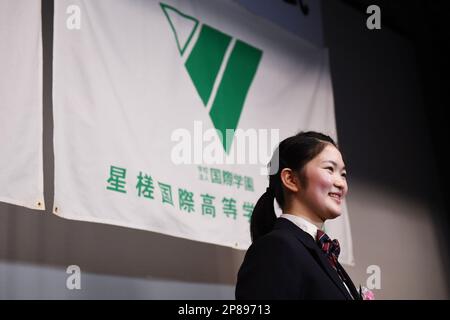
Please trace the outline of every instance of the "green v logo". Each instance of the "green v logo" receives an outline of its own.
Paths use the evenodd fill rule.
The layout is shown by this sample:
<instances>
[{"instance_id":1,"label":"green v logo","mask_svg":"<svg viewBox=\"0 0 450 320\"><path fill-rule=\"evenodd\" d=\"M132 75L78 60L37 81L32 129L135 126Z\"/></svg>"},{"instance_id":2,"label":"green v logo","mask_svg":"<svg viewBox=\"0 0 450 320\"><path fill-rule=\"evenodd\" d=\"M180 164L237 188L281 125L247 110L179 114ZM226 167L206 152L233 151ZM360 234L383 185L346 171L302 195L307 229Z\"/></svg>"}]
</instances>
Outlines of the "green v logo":
<instances>
[{"instance_id":1,"label":"green v logo","mask_svg":"<svg viewBox=\"0 0 450 320\"><path fill-rule=\"evenodd\" d=\"M215 128L221 132L224 150L228 153L234 137L227 137L226 130L231 129L236 130L245 100L262 56L262 51L240 40L234 38L206 24L201 24L198 37L186 59L185 66L190 77L205 107L209 107L209 114ZM183 56L199 25L199 21L193 17L185 14L173 7L160 3L162 9L174 34L180 55Z\"/></svg>"}]
</instances>

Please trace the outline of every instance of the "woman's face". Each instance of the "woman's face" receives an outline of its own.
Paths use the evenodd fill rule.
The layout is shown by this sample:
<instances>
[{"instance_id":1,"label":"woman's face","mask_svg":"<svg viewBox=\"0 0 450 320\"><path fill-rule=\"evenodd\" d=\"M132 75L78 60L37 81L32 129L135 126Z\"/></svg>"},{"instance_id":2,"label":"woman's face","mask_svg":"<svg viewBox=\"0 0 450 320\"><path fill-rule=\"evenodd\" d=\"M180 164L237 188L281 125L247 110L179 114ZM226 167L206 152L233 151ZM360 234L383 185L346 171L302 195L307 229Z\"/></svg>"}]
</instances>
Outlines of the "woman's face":
<instances>
[{"instance_id":1,"label":"woman's face","mask_svg":"<svg viewBox=\"0 0 450 320\"><path fill-rule=\"evenodd\" d=\"M304 166L304 175L306 179L306 189L301 193L301 197L304 202L311 210L315 214L323 221L335 218L342 214L343 206L343 200L348 190L345 167L341 154L337 148L330 144L327 144L323 151Z\"/></svg>"}]
</instances>

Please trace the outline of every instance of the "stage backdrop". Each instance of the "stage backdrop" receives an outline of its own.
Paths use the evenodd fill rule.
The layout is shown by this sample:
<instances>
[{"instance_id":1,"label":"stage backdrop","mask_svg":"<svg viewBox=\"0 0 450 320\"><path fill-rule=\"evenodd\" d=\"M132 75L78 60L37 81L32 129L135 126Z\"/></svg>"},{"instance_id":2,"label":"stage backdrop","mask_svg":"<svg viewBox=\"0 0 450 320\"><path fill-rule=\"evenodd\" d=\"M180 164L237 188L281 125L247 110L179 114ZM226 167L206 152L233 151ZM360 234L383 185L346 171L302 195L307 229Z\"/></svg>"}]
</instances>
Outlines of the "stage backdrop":
<instances>
[{"instance_id":1,"label":"stage backdrop","mask_svg":"<svg viewBox=\"0 0 450 320\"><path fill-rule=\"evenodd\" d=\"M42 124L43 120L42 111L42 48L41 25L41 1L19 0L0 0L0 7L0 201L40 210L44 209L43 183Z\"/></svg>"},{"instance_id":2,"label":"stage backdrop","mask_svg":"<svg viewBox=\"0 0 450 320\"><path fill-rule=\"evenodd\" d=\"M188 239L243 249L250 245L249 220L253 207L269 183L263 169L278 141L301 130L316 130L325 132L336 138L334 107L327 51L313 46L273 24L252 14L232 1L134 1L112 0L86 1L55 1L53 89L54 109L55 191L54 213L65 218L112 224L157 232ZM351 239L347 213L327 226L327 230L343 242L342 263L353 264Z\"/></svg>"}]
</instances>

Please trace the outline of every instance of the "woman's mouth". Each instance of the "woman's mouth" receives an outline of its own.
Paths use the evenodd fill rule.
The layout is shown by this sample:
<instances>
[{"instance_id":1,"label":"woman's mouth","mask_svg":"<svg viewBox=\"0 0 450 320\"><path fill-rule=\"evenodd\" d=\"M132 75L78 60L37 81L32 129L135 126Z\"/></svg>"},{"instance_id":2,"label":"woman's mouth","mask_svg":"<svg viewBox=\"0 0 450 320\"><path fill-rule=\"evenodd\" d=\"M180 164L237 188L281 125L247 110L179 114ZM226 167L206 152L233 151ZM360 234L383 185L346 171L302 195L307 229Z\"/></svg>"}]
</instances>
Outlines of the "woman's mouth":
<instances>
[{"instance_id":1,"label":"woman's mouth","mask_svg":"<svg viewBox=\"0 0 450 320\"><path fill-rule=\"evenodd\" d=\"M341 203L342 194L340 193L335 193L331 192L330 191L329 196L332 198L339 204Z\"/></svg>"}]
</instances>

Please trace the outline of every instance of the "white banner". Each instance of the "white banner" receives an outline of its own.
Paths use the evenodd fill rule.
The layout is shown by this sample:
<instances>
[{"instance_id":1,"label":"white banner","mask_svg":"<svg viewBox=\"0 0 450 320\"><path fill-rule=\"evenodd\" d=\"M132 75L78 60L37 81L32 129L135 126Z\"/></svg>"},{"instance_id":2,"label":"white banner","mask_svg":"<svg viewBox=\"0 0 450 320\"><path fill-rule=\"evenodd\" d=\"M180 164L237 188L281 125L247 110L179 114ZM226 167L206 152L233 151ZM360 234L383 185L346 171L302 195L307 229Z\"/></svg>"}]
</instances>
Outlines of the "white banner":
<instances>
[{"instance_id":1,"label":"white banner","mask_svg":"<svg viewBox=\"0 0 450 320\"><path fill-rule=\"evenodd\" d=\"M267 176L262 174L273 150L279 141L302 130L318 130L336 137L334 108L327 52L316 48L280 28L253 15L231 1L123 1L119 0L79 1L72 0L55 2L54 44L55 202L54 213L66 218L112 224L153 231L184 238L246 250L250 243L249 219L254 205L267 186ZM341 219L339 231L350 234L345 219ZM342 262L351 262L352 254L344 250Z\"/></svg>"},{"instance_id":2,"label":"white banner","mask_svg":"<svg viewBox=\"0 0 450 320\"><path fill-rule=\"evenodd\" d=\"M1 0L0 5L0 153L0 201L44 211L43 180L42 125L42 48L41 25L41 2L32 0Z\"/></svg>"}]
</instances>

